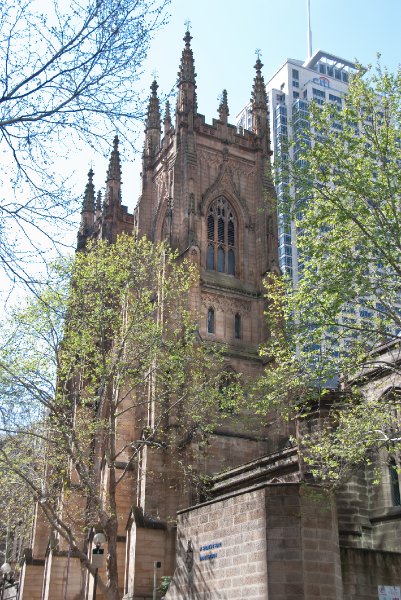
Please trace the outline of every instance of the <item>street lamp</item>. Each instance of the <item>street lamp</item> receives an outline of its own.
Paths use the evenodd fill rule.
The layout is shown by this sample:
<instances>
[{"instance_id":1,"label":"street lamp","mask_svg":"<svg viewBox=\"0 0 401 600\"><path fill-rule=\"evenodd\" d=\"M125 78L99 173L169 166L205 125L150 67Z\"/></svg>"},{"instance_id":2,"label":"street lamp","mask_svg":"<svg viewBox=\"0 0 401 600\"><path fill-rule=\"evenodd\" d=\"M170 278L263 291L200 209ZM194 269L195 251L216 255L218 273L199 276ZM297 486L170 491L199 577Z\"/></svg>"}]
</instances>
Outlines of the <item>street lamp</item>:
<instances>
[{"instance_id":1,"label":"street lamp","mask_svg":"<svg viewBox=\"0 0 401 600\"><path fill-rule=\"evenodd\" d=\"M0 569L2 576L2 584L1 597L0 595L1 600L3 600L4 597L5 587L7 581L11 583L13 582L12 576L11 573L11 567L9 563L5 562L0 568Z\"/></svg>"},{"instance_id":2,"label":"street lamp","mask_svg":"<svg viewBox=\"0 0 401 600\"><path fill-rule=\"evenodd\" d=\"M157 569L160 569L161 567L161 562L159 561L154 561L153 580L153 595L152 599L155 600L156 600L157 596Z\"/></svg>"},{"instance_id":3,"label":"street lamp","mask_svg":"<svg viewBox=\"0 0 401 600\"><path fill-rule=\"evenodd\" d=\"M103 532L99 532L94 535L93 540L94 545L95 544L96 548L92 552L92 561L96 566L94 578L93 600L96 600L97 578L98 576L98 571L99 565L101 565L104 552L104 548L103 550L100 546L106 542L106 537Z\"/></svg>"}]
</instances>

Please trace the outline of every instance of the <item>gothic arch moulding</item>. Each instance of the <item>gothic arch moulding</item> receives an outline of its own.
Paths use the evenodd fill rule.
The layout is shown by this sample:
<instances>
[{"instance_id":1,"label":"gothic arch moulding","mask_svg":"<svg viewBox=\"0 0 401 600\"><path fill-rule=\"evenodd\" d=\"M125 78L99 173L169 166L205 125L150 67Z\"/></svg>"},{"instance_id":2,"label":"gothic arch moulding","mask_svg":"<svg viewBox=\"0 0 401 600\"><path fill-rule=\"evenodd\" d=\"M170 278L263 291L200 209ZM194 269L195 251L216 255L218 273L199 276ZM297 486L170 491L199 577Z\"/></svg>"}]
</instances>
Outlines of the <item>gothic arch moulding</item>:
<instances>
[{"instance_id":1,"label":"gothic arch moulding","mask_svg":"<svg viewBox=\"0 0 401 600\"><path fill-rule=\"evenodd\" d=\"M210 203L219 196L224 196L232 206L236 214L238 223L242 227L251 224L250 214L246 203L241 197L234 181L231 165L227 157L221 164L218 175L215 180L202 195L200 206L200 212L203 217L206 215Z\"/></svg>"},{"instance_id":2,"label":"gothic arch moulding","mask_svg":"<svg viewBox=\"0 0 401 600\"><path fill-rule=\"evenodd\" d=\"M172 210L171 203L166 195L159 203L154 221L153 232L153 240L157 241L165 239L164 234L164 227L166 219L170 217L171 220L172 216Z\"/></svg>"}]
</instances>

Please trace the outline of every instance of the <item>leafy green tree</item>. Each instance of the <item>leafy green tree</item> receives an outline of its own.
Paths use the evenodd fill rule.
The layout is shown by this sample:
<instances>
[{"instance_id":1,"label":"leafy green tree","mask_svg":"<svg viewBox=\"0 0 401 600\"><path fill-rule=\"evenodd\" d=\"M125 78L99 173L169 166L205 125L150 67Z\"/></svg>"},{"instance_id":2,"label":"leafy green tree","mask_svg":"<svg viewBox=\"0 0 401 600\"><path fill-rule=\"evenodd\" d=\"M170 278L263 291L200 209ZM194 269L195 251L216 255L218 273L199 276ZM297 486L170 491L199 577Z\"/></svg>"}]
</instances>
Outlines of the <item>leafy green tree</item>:
<instances>
[{"instance_id":1,"label":"leafy green tree","mask_svg":"<svg viewBox=\"0 0 401 600\"><path fill-rule=\"evenodd\" d=\"M95 571L83 542L85 532L91 528L105 532L108 552L106 581L98 577L98 584L106 599L118 599L117 552L118 510L117 493L128 477L141 449L146 445L158 452L174 452L178 457L195 431L207 431L225 417L217 408L221 392L221 375L224 357L212 347L200 343L188 305L188 294L198 278L193 265L177 261L176 255L163 244L155 245L144 239L137 241L131 236L122 236L113 244L98 242L84 253L78 253L73 264L58 264L52 282L39 298L16 312L11 323L3 327L0 355L0 425L3 442L0 446L0 471L24 483L48 521L58 543L70 549L92 575ZM131 421L132 429L119 426Z\"/></svg>"},{"instance_id":2,"label":"leafy green tree","mask_svg":"<svg viewBox=\"0 0 401 600\"><path fill-rule=\"evenodd\" d=\"M23 551L29 545L32 529L34 513L34 503L31 495L24 484L18 477L14 476L7 472L0 471L0 513L2 516L0 524L0 558L1 564L7 562L12 565L14 571L19 569L19 564L23 557Z\"/></svg>"},{"instance_id":3,"label":"leafy green tree","mask_svg":"<svg viewBox=\"0 0 401 600\"><path fill-rule=\"evenodd\" d=\"M328 480L342 479L353 465L368 460L372 450L399 437L399 410L389 411L385 401L362 400L355 382L363 383L373 369L380 367L384 372L399 374L399 336L401 329L401 88L401 71L393 74L379 66L366 72L362 68L353 76L347 93L341 100L320 105L310 102L308 123L293 141L294 157L289 167L290 192L282 208L296 224L300 277L295 287L283 278L272 276L267 284L268 312L272 336L264 352L274 357L276 368L268 370L260 384L263 409L274 406L288 417L311 417L318 406L327 405L329 389L337 387L342 390L341 400L331 406L330 417L314 434L303 438L311 454L308 460L319 476Z\"/></svg>"}]
</instances>

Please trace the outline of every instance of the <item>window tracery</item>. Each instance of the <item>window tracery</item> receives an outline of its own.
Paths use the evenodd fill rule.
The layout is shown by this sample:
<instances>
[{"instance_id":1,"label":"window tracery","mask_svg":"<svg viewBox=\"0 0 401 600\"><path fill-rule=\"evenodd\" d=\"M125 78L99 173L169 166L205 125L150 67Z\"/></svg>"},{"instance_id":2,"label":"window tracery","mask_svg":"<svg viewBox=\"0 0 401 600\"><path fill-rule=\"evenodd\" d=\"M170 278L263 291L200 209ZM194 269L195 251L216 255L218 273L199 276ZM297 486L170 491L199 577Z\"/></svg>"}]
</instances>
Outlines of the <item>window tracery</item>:
<instances>
[{"instance_id":1,"label":"window tracery","mask_svg":"<svg viewBox=\"0 0 401 600\"><path fill-rule=\"evenodd\" d=\"M218 197L209 207L207 218L207 229L208 241L206 263L206 268L231 275L235 275L236 269L237 223L234 212L228 201L223 197Z\"/></svg>"}]
</instances>

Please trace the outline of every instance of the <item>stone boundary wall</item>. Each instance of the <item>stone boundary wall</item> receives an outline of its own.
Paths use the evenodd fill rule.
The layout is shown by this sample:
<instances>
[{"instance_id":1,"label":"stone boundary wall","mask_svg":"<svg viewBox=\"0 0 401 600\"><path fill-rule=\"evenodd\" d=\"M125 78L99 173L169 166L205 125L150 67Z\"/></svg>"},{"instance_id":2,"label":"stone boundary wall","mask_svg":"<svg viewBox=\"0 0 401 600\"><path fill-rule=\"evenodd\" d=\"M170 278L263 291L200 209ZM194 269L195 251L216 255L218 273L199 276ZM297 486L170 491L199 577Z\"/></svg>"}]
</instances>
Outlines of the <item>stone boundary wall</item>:
<instances>
[{"instance_id":1,"label":"stone boundary wall","mask_svg":"<svg viewBox=\"0 0 401 600\"><path fill-rule=\"evenodd\" d=\"M185 599L206 600L244 598L251 600L266 600L267 593L266 546L265 492L263 488L243 494L236 495L226 499L204 504L192 510L183 512L179 516L177 566L166 600Z\"/></svg>"},{"instance_id":2,"label":"stone boundary wall","mask_svg":"<svg viewBox=\"0 0 401 600\"><path fill-rule=\"evenodd\" d=\"M178 524L177 567L165 600L247 599L252 600L343 600L336 511L333 499L314 488L293 483L281 484L262 484L221 497L179 513Z\"/></svg>"},{"instance_id":3,"label":"stone boundary wall","mask_svg":"<svg viewBox=\"0 0 401 600\"><path fill-rule=\"evenodd\" d=\"M380 585L401 587L401 553L343 547L340 549L341 555L342 571L344 595L344 600L378 600L378 586Z\"/></svg>"}]
</instances>

